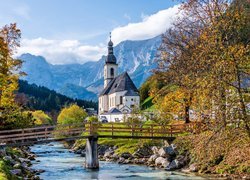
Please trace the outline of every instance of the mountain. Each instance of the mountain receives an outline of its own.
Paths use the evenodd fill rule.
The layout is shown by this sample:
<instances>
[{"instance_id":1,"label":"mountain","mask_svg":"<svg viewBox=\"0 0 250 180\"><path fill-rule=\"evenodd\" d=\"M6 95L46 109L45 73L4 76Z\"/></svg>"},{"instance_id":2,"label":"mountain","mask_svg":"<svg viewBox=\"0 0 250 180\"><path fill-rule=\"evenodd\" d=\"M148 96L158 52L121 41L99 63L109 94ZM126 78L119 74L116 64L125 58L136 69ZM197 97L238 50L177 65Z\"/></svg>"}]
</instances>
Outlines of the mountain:
<instances>
[{"instance_id":1,"label":"mountain","mask_svg":"<svg viewBox=\"0 0 250 180\"><path fill-rule=\"evenodd\" d=\"M93 108L97 109L97 103L95 102L70 98L64 95L58 93L54 91L42 86L38 86L34 84L30 84L26 81L20 80L19 83L19 88L16 97L16 101L27 108L33 110L42 110L48 112L58 112L65 106L74 103L82 107L89 108Z\"/></svg>"},{"instance_id":2,"label":"mountain","mask_svg":"<svg viewBox=\"0 0 250 180\"><path fill-rule=\"evenodd\" d=\"M101 59L97 61L90 61L83 64L75 64L53 65L48 63L45 58L40 56L36 56L29 54L23 54L18 58L24 61L22 70L28 74L28 75L22 78L30 83L34 83L38 85L45 86L56 91L73 98L97 100L97 94L102 90L103 86L103 68L105 60L105 56L101 57ZM124 41L120 43L114 47L114 53L117 59L119 70L118 68L119 73L126 71L128 72L137 87L138 87L151 75L151 71L156 65L154 58L156 54L158 48L161 42L161 35L151 39L138 41Z\"/></svg>"}]
</instances>

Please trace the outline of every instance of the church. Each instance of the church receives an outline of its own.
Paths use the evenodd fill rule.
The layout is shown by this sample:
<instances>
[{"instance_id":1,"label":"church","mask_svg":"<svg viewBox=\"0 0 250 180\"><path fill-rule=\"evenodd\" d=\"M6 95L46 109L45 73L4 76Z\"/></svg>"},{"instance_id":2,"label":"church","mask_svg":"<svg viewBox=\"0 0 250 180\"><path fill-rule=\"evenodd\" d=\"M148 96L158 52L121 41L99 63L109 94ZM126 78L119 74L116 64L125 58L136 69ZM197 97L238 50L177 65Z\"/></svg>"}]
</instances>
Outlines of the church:
<instances>
[{"instance_id":1,"label":"church","mask_svg":"<svg viewBox=\"0 0 250 180\"><path fill-rule=\"evenodd\" d=\"M121 122L125 119L130 116L134 108L139 108L140 100L139 92L135 85L131 79L127 72L121 73L123 74L118 75L118 65L115 56L113 52L113 43L110 35L110 40L108 44L108 54L105 61L104 70L104 88L99 96L99 107L98 111L99 116L99 120L103 122Z\"/></svg>"}]
</instances>

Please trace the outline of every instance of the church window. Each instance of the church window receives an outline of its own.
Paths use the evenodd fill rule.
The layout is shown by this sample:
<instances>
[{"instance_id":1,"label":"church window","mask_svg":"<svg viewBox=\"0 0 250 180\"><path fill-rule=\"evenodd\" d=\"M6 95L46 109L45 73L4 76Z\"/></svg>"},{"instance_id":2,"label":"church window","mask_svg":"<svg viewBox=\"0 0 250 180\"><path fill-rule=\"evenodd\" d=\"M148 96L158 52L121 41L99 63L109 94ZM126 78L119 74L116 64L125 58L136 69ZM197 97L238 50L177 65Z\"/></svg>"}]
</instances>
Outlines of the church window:
<instances>
[{"instance_id":1,"label":"church window","mask_svg":"<svg viewBox=\"0 0 250 180\"><path fill-rule=\"evenodd\" d=\"M133 101L133 98L131 98L131 101Z\"/></svg>"},{"instance_id":2,"label":"church window","mask_svg":"<svg viewBox=\"0 0 250 180\"><path fill-rule=\"evenodd\" d=\"M123 104L123 98L124 97L120 96L120 104Z\"/></svg>"},{"instance_id":3,"label":"church window","mask_svg":"<svg viewBox=\"0 0 250 180\"><path fill-rule=\"evenodd\" d=\"M130 105L131 110L133 107L134 109L134 105Z\"/></svg>"},{"instance_id":4,"label":"church window","mask_svg":"<svg viewBox=\"0 0 250 180\"><path fill-rule=\"evenodd\" d=\"M114 68L111 68L110 71L110 75L113 76L114 76Z\"/></svg>"}]
</instances>

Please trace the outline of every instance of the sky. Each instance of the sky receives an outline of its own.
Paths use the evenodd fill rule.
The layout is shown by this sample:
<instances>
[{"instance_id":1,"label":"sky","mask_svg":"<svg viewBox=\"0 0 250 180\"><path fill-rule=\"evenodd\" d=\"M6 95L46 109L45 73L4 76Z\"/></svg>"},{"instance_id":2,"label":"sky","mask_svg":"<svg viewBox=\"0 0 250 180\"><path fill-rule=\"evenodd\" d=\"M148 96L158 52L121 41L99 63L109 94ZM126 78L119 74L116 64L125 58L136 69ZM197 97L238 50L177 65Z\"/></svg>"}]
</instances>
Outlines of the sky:
<instances>
[{"instance_id":1,"label":"sky","mask_svg":"<svg viewBox=\"0 0 250 180\"><path fill-rule=\"evenodd\" d=\"M36 55L41 55L45 57L47 61L53 64L62 64L83 63L87 61L94 61L98 60L107 53L107 43L109 39L109 32L112 32L112 40L115 45L125 40L142 40L154 37L164 32L170 27L172 22L177 16L179 6L177 1L167 0L0 0L0 26L11 23L16 22L22 33L21 46L18 50L16 56L26 53L30 53Z\"/></svg>"}]
</instances>

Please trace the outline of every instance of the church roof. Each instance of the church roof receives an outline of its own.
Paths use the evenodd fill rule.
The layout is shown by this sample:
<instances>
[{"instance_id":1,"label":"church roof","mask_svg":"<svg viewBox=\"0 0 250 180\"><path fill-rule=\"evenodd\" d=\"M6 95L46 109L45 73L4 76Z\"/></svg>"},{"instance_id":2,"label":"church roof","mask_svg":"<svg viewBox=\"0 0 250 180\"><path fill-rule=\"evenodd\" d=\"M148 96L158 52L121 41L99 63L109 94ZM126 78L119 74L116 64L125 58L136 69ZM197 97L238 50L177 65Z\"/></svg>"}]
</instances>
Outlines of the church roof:
<instances>
[{"instance_id":1,"label":"church roof","mask_svg":"<svg viewBox=\"0 0 250 180\"><path fill-rule=\"evenodd\" d=\"M139 96L139 92L138 90L129 76L127 72L125 72L116 77L111 81L109 83L103 90L100 94L100 96L105 95L111 94L116 92L127 91L125 95L126 96Z\"/></svg>"},{"instance_id":2,"label":"church roof","mask_svg":"<svg viewBox=\"0 0 250 180\"><path fill-rule=\"evenodd\" d=\"M113 108L111 109L106 113L103 114L121 114L122 112L116 108Z\"/></svg>"}]
</instances>

